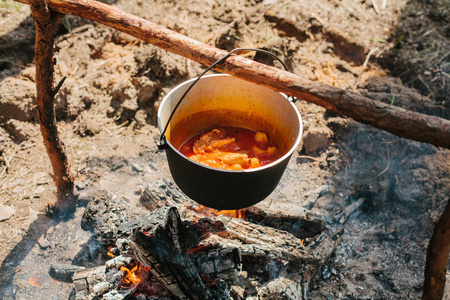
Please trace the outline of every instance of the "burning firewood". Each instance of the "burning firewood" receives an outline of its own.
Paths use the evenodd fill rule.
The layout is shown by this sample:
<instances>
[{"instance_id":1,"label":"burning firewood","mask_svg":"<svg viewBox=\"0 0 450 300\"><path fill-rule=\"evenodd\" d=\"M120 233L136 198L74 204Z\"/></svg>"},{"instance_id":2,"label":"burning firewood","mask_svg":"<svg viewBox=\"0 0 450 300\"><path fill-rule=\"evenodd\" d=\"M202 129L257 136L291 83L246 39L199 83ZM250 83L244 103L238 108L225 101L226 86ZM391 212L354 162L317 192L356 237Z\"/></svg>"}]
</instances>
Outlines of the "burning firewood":
<instances>
[{"instance_id":1,"label":"burning firewood","mask_svg":"<svg viewBox=\"0 0 450 300\"><path fill-rule=\"evenodd\" d=\"M262 209L257 206L253 206L245 209L229 211L217 211L203 206L199 206L193 201L180 192L173 182L171 182L164 178L160 178L154 182L149 183L142 193L140 199L140 203L149 210L152 211L166 205L172 206L187 205L203 215L215 215L226 214L229 216L241 217L250 222L283 230L291 233L301 239L312 237L318 235L324 228L324 218L311 212L303 213L281 209L266 208Z\"/></svg>"},{"instance_id":2,"label":"burning firewood","mask_svg":"<svg viewBox=\"0 0 450 300\"><path fill-rule=\"evenodd\" d=\"M194 264L190 259L188 253L188 244L184 238L183 226L177 208L164 208L160 214L153 214L140 226L134 229L131 239L130 245L138 261L147 267L151 267L151 273L161 280L173 294L181 298L186 297L193 299L217 299L226 298L226 291L219 291L218 293L210 289L204 284L202 279ZM197 260L199 263L202 259Z\"/></svg>"},{"instance_id":3,"label":"burning firewood","mask_svg":"<svg viewBox=\"0 0 450 300\"><path fill-rule=\"evenodd\" d=\"M307 290L307 286L312 277L329 258L340 241L342 231L328 232L325 227L323 218L315 215L311 212L302 213L282 208L252 207L236 211L217 211L197 204L178 191L174 184L166 179L160 179L149 184L142 193L140 203L149 210L144 210L140 207L131 208L126 200L104 192L96 193L87 206L83 220L83 227L96 232L102 242L114 246L116 256L107 262L101 272L113 272L118 279L112 283L108 280L109 291L98 280L86 279L90 271L84 270L76 272L74 276L74 284L86 294L116 293L123 289L137 293L155 288L175 297L197 299L245 299L249 294L266 300L280 292L275 286L295 283L295 288L292 292ZM260 282L264 288L257 288L254 282ZM134 281L130 279L135 273L138 279ZM292 274L298 274L293 280ZM96 293L92 292L96 285Z\"/></svg>"}]
</instances>

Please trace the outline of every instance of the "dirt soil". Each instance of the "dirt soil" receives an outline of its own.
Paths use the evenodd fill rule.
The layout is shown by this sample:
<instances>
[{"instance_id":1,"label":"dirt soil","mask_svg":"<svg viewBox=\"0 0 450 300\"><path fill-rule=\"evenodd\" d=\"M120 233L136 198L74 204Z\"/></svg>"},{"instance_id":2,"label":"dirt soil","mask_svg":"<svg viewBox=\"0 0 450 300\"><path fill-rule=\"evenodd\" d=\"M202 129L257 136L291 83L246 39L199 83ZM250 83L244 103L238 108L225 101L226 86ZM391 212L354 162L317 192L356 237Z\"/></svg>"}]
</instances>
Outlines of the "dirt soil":
<instances>
[{"instance_id":1,"label":"dirt soil","mask_svg":"<svg viewBox=\"0 0 450 300\"><path fill-rule=\"evenodd\" d=\"M43 299L52 292L51 299L68 299L71 288L48 277L48 263L53 261L77 264L80 260L77 255L91 237L75 225L93 192L104 189L135 205L144 185L161 177L170 177L164 154L158 151L155 142L159 135L156 127L156 114L160 101L174 86L201 73L204 67L104 26L72 16L65 17L55 44L55 82L68 77L55 98L59 132L66 148L80 201L71 223L48 215L56 198L51 166L45 150L36 117L33 54L35 30L29 7L9 0L0 1L0 245L0 299ZM450 151L399 138L300 100L297 106L303 118L305 130L302 144L294 154L287 171L274 193L262 204L289 203L297 208L317 212L326 217L327 227L344 227L342 242L330 260L309 285L308 297L312 299L417 299L421 296L426 248L434 226L450 196ZM319 0L315 1L263 0L204 1L118 0L110 4L205 43L229 50L238 47L257 47L271 51L285 61L291 71L308 79L357 92L372 98L420 112L450 119L450 2L446 0L360 0ZM279 65L261 54L247 53L247 57L269 64ZM343 210L358 202L346 222L338 223ZM62 225L70 229L75 236L61 236L56 233ZM38 264L42 273L31 271Z\"/></svg>"}]
</instances>

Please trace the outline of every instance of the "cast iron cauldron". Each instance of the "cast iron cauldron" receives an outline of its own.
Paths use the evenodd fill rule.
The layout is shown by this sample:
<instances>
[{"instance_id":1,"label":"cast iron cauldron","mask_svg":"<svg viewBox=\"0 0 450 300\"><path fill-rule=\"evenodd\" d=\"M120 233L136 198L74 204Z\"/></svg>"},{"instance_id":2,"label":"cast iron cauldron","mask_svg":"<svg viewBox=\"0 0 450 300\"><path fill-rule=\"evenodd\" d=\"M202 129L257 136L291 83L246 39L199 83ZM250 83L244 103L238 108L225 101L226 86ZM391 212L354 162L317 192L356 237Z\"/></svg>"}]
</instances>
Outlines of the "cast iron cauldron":
<instances>
[{"instance_id":1,"label":"cast iron cauldron","mask_svg":"<svg viewBox=\"0 0 450 300\"><path fill-rule=\"evenodd\" d=\"M176 184L190 198L203 205L217 209L238 209L250 206L263 200L274 190L281 178L292 154L300 142L302 131L302 124L301 117L294 104L285 96L268 88L227 75L218 74L202 77L187 94L171 118L170 117L181 97L195 79L187 81L176 87L163 99L158 112L158 125L162 134L167 124L165 135L167 145L166 153L170 171ZM199 164L189 159L178 151L182 143L195 134L218 126L229 126L240 127L257 131L264 131L284 155L278 160L270 164L258 168L235 171L212 168Z\"/></svg>"}]
</instances>

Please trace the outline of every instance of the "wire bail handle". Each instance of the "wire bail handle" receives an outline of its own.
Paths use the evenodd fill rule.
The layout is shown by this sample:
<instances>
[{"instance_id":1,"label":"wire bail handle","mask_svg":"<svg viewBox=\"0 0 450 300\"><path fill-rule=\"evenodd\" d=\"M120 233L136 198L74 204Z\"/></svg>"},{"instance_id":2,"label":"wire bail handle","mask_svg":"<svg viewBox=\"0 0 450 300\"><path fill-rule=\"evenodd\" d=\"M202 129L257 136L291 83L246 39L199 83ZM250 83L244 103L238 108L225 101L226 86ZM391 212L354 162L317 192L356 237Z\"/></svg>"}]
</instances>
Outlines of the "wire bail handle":
<instances>
[{"instance_id":1,"label":"wire bail handle","mask_svg":"<svg viewBox=\"0 0 450 300\"><path fill-rule=\"evenodd\" d=\"M201 78L204 75L218 64L226 59L236 52L245 51L254 51L266 54L278 60L282 65L286 71L289 71L287 67L283 61L278 57L272 53L266 50L253 48L235 48L226 54L226 55L215 62L202 73L196 79L187 89L182 96L174 108L168 120L160 137L159 141L157 141L157 145L159 150L163 150L168 148L167 141L165 135L165 133L171 120L182 101L191 89ZM298 100L297 98L292 96L288 95L288 100L294 103Z\"/></svg>"}]
</instances>

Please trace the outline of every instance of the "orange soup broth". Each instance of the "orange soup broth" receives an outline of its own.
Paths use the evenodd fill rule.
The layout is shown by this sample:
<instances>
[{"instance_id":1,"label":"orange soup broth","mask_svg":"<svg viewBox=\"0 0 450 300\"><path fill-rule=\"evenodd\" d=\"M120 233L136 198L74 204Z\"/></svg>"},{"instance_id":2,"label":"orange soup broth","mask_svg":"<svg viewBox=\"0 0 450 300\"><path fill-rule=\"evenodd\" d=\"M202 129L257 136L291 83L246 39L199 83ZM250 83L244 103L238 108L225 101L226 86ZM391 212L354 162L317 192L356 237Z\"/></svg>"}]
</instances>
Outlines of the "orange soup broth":
<instances>
[{"instance_id":1,"label":"orange soup broth","mask_svg":"<svg viewBox=\"0 0 450 300\"><path fill-rule=\"evenodd\" d=\"M282 155L278 149L272 154L264 153L257 155L252 150L254 145L255 146L262 150L266 150L270 147L274 146L269 139L267 142L255 142L255 136L256 132L251 130L237 127L230 127L222 126L216 128L221 128L225 130L227 134L230 138L235 138L235 142L225 145L220 148L220 152L247 153L249 158L256 157L259 161L261 166L269 164L279 159ZM196 155L193 151L194 143L199 139L201 135L212 130L212 129L193 135L180 146L179 151L184 155L188 157ZM208 166L213 167L227 169L227 167L219 167L218 165ZM243 169L248 169L248 167Z\"/></svg>"}]
</instances>

